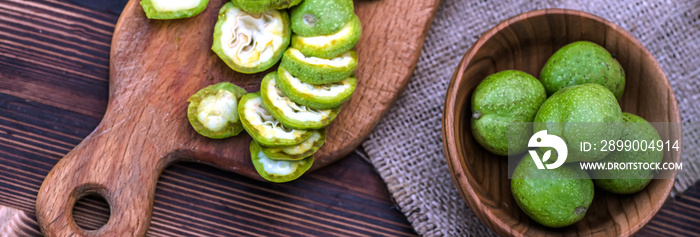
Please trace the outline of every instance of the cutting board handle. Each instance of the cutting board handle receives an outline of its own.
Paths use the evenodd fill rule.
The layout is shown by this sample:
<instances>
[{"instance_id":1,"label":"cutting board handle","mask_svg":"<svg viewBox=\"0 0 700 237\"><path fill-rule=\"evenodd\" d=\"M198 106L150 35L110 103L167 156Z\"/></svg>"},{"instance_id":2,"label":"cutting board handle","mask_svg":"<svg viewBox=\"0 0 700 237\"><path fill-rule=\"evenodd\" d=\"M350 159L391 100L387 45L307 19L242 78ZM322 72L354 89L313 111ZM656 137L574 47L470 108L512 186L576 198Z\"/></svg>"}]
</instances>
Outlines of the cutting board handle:
<instances>
[{"instance_id":1,"label":"cutting board handle","mask_svg":"<svg viewBox=\"0 0 700 237\"><path fill-rule=\"evenodd\" d=\"M149 226L157 179L162 171L173 159L167 159L173 156L158 157L154 149L144 149L143 143L137 138L128 138L126 142L120 142L121 137L130 137L121 135L123 131L113 131L107 130L106 134L115 133L110 136L104 136L100 127L80 144L65 157L59 161L46 177L38 193L36 211L42 232L47 236L141 236L145 234ZM78 226L73 219L73 208L77 200L92 193L102 196L108 202L111 212L109 221L103 226L96 230L85 230Z\"/></svg>"}]
</instances>

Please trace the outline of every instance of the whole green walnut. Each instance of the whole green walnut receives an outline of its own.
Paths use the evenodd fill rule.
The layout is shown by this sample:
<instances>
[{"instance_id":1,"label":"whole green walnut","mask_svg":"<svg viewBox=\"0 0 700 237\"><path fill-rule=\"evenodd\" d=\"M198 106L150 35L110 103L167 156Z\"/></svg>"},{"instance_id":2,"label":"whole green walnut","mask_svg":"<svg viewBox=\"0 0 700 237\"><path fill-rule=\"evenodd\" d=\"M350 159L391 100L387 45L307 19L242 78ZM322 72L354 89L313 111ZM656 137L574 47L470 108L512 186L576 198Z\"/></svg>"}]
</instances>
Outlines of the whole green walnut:
<instances>
[{"instance_id":1,"label":"whole green walnut","mask_svg":"<svg viewBox=\"0 0 700 237\"><path fill-rule=\"evenodd\" d=\"M620 137L622 130L622 114L621 109L614 96L609 90L598 84L585 84L567 87L555 93L544 102L535 116L533 127L535 132L546 130L548 134L559 136L567 144L568 152L565 162L594 161L604 158L610 152L601 150L583 151L580 147L583 141L596 144L603 140L615 140Z\"/></svg>"},{"instance_id":2,"label":"whole green walnut","mask_svg":"<svg viewBox=\"0 0 700 237\"><path fill-rule=\"evenodd\" d=\"M533 121L539 107L546 99L546 93L544 88L538 80L525 72L514 70L508 70L493 74L485 78L477 87L472 96L472 114L471 123L472 133L479 144L492 153L503 156L523 152L527 147L527 142L531 133L531 127L527 124ZM511 145L509 148L509 123L511 127Z\"/></svg>"},{"instance_id":3,"label":"whole green walnut","mask_svg":"<svg viewBox=\"0 0 700 237\"><path fill-rule=\"evenodd\" d=\"M579 169L577 165L566 164L555 169L538 169L531 156L527 154L521 160L515 169L511 181L511 190L514 198L517 204L524 213L537 222L545 226L556 228L570 225L582 219L585 215L594 197L594 185L587 173L583 170ZM558 160L555 156L553 160Z\"/></svg>"},{"instance_id":4,"label":"whole green walnut","mask_svg":"<svg viewBox=\"0 0 700 237\"><path fill-rule=\"evenodd\" d=\"M615 96L617 100L621 100L625 87L625 74L623 69L615 57L610 54L606 49L594 43L586 41L579 41L566 45L553 54L546 63L540 74L540 79L548 94L551 95L565 87L589 83L593 83L601 85L610 90Z\"/></svg>"},{"instance_id":5,"label":"whole green walnut","mask_svg":"<svg viewBox=\"0 0 700 237\"><path fill-rule=\"evenodd\" d=\"M650 182L654 175L654 170L646 169L633 169L620 170L595 170L591 171L591 176L595 178L594 181L595 185L609 192L619 194L628 194L637 192L643 189ZM661 139L660 135L652 125L642 118L633 114L627 113L623 113L623 128L621 137L617 140L623 141L638 142L642 144L646 141L646 144L654 144ZM663 161L663 150L640 149L636 151L630 149L629 151L625 150L615 150L599 162L608 163L628 163L632 162L637 163L655 163Z\"/></svg>"}]
</instances>

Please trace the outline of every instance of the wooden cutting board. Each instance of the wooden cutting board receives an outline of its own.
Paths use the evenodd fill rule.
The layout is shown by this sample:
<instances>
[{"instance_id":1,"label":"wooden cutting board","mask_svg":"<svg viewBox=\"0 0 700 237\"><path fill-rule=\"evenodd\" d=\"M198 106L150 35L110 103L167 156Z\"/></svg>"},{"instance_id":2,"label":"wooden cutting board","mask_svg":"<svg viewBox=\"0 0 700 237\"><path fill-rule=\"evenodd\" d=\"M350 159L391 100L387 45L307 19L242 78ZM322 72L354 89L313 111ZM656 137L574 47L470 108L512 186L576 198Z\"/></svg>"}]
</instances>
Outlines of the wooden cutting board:
<instances>
[{"instance_id":1,"label":"wooden cutting board","mask_svg":"<svg viewBox=\"0 0 700 237\"><path fill-rule=\"evenodd\" d=\"M198 90L209 85L224 81L232 82L251 92L258 91L260 80L267 72L250 75L236 73L225 65L211 50L213 29L220 8L227 0L211 0L206 10L194 18L166 21L148 20L137 0L131 0L125 8L116 26L112 42L110 72L110 90L108 106L102 122L90 135L60 161L46 177L38 194L36 212L41 229L47 236L92 235L124 236L143 235L149 227L156 184L161 171L173 162L185 160L200 162L256 179L260 179L252 165L248 148L251 138L246 134L222 140L209 139L198 135L190 126L186 117L187 99ZM357 70L358 85L354 95L327 130L327 142L315 156L314 170L325 166L345 156L361 143L405 88L417 62L428 27L439 4L439 0L384 1L364 0L355 2L355 11L363 25L362 37L358 45L359 66ZM72 209L77 199L94 193L104 196L111 208L111 218L102 228L92 231L83 230L73 222Z\"/></svg>"}]
</instances>

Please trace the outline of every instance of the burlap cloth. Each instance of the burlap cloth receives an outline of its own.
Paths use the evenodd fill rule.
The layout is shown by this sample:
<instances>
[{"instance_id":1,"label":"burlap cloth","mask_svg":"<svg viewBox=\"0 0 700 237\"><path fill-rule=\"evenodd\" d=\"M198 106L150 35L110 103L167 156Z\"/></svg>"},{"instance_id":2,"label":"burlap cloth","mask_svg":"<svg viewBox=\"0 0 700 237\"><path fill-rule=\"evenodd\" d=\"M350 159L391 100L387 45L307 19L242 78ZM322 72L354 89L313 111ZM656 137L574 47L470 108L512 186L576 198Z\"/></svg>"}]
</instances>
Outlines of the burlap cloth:
<instances>
[{"instance_id":1,"label":"burlap cloth","mask_svg":"<svg viewBox=\"0 0 700 237\"><path fill-rule=\"evenodd\" d=\"M639 39L654 55L671 81L679 103L683 125L683 168L674 187L674 195L681 192L696 182L700 176L700 150L698 145L700 138L700 84L698 76L700 72L700 1L689 0L661 1L529 1L443 0L427 36L421 57L410 83L395 105L375 129L363 145L371 161L387 184L401 211L406 215L418 234L432 236L494 235L491 231L480 222L462 199L451 179L444 156L441 134L441 117L445 94L452 74L466 51L483 33L503 20L531 10L546 8L564 8L582 10L605 18L617 24Z\"/></svg>"}]
</instances>

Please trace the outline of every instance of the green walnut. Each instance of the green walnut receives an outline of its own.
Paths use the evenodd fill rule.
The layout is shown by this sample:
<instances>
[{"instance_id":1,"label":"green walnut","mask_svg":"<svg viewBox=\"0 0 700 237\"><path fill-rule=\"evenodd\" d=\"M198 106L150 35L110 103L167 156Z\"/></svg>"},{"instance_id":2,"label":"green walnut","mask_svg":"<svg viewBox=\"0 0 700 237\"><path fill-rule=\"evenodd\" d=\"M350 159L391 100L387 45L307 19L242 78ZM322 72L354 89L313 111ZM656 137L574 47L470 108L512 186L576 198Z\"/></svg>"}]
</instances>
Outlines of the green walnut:
<instances>
[{"instance_id":1,"label":"green walnut","mask_svg":"<svg viewBox=\"0 0 700 237\"><path fill-rule=\"evenodd\" d=\"M256 170L260 176L266 180L273 182L280 183L292 181L303 175L312 165L314 160L312 156L298 161L280 160L275 160L271 159L265 155L253 140L250 145L251 160Z\"/></svg>"},{"instance_id":2,"label":"green walnut","mask_svg":"<svg viewBox=\"0 0 700 237\"><path fill-rule=\"evenodd\" d=\"M596 150L592 151L583 151L580 147L581 143L586 142L596 144L603 140L615 140L620 137L622 130L622 114L621 109L614 95L606 88L600 85L591 83L567 87L555 93L544 102L535 116L534 132L546 130L548 134L559 136L567 144L568 150L567 162L575 162L582 161L587 162L599 160L608 155L609 151Z\"/></svg>"},{"instance_id":3,"label":"green walnut","mask_svg":"<svg viewBox=\"0 0 700 237\"><path fill-rule=\"evenodd\" d=\"M190 123L196 132L206 137L218 139L225 138L237 135L244 130L239 120L238 111L237 112L238 101L247 93L244 89L228 82L223 82L217 84L208 86L202 89L193 95L188 99L189 104L187 115Z\"/></svg>"},{"instance_id":4,"label":"green walnut","mask_svg":"<svg viewBox=\"0 0 700 237\"><path fill-rule=\"evenodd\" d=\"M303 0L231 0L232 3L237 7L245 11L252 13L257 13L275 9L286 9L298 4Z\"/></svg>"},{"instance_id":5,"label":"green walnut","mask_svg":"<svg viewBox=\"0 0 700 237\"><path fill-rule=\"evenodd\" d=\"M287 127L297 129L320 129L330 124L337 115L341 107L322 110L313 109L297 103L293 101L282 92L277 86L278 71L274 71L266 75L262 80L260 92L264 107L271 113L273 117Z\"/></svg>"},{"instance_id":6,"label":"green walnut","mask_svg":"<svg viewBox=\"0 0 700 237\"><path fill-rule=\"evenodd\" d=\"M205 9L209 1L210 0L180 0L176 1L170 0L141 0L140 3L148 19L171 19L188 18L197 15Z\"/></svg>"},{"instance_id":7,"label":"green walnut","mask_svg":"<svg viewBox=\"0 0 700 237\"><path fill-rule=\"evenodd\" d=\"M230 1L221 8L214 31L212 50L232 69L238 72L249 74L260 72L270 68L277 63L288 46L290 41L291 33L289 26L289 19L286 11L269 10L264 12L256 13L248 13L234 6Z\"/></svg>"},{"instance_id":8,"label":"green walnut","mask_svg":"<svg viewBox=\"0 0 700 237\"><path fill-rule=\"evenodd\" d=\"M291 39L291 47L299 50L303 55L328 59L336 57L354 48L359 41L361 36L361 24L359 19L354 13L352 19L347 23L337 32L332 34L306 37L294 34Z\"/></svg>"},{"instance_id":9,"label":"green walnut","mask_svg":"<svg viewBox=\"0 0 700 237\"><path fill-rule=\"evenodd\" d=\"M615 58L604 48L594 43L586 41L579 41L564 46L552 55L543 68L540 74L540 78L548 94L551 95L565 87L589 83L593 83L601 85L610 90L615 96L617 100L621 100L625 87L625 74L623 68Z\"/></svg>"},{"instance_id":10,"label":"green walnut","mask_svg":"<svg viewBox=\"0 0 700 237\"><path fill-rule=\"evenodd\" d=\"M338 31L351 19L354 14L354 6L352 0L306 0L291 9L291 19L292 23L291 28L294 33L305 37L312 36L327 35L332 34Z\"/></svg>"},{"instance_id":11,"label":"green walnut","mask_svg":"<svg viewBox=\"0 0 700 237\"><path fill-rule=\"evenodd\" d=\"M533 120L540 106L546 99L546 93L544 87L536 78L524 72L515 70L508 70L493 74L485 78L477 87L472 96L472 114L471 123L472 133L478 143L492 153L503 156L520 153L526 149L528 140L531 134L531 128L530 124ZM509 141L509 131L511 136Z\"/></svg>"},{"instance_id":12,"label":"green walnut","mask_svg":"<svg viewBox=\"0 0 700 237\"><path fill-rule=\"evenodd\" d=\"M645 188L654 176L654 170L636 169L627 169L623 170L595 170L591 172L595 185L609 192L619 194L628 194L637 192ZM641 117L628 113L622 113L623 122L622 136L618 140L622 141L639 142L642 144L654 144L662 139L656 129L649 123ZM640 162L647 163L653 163L662 162L663 158L663 150L640 149L636 151L635 150L615 150L599 162L606 163L636 163Z\"/></svg>"},{"instance_id":13,"label":"green walnut","mask_svg":"<svg viewBox=\"0 0 700 237\"><path fill-rule=\"evenodd\" d=\"M577 165L564 165L554 169L538 169L531 156L527 154L521 160L513 172L511 182L511 190L514 198L517 204L523 212L535 221L545 226L556 228L568 226L582 219L589 208L594 196L594 185L587 173L579 168ZM557 159L555 156L553 160Z\"/></svg>"},{"instance_id":14,"label":"green walnut","mask_svg":"<svg viewBox=\"0 0 700 237\"><path fill-rule=\"evenodd\" d=\"M358 63L357 55L355 51L349 51L331 59L327 59L307 56L303 54L297 49L293 48L289 48L284 54L281 61L280 66L286 68L292 75L296 76L304 82L310 84L322 84L335 83L343 80L353 75Z\"/></svg>"},{"instance_id":15,"label":"green walnut","mask_svg":"<svg viewBox=\"0 0 700 237\"><path fill-rule=\"evenodd\" d=\"M262 101L258 92L245 95L240 101L238 107L239 116L244 128L256 142L266 146L288 146L300 144L312 135L313 130L303 130L287 128L272 116L264 107Z\"/></svg>"},{"instance_id":16,"label":"green walnut","mask_svg":"<svg viewBox=\"0 0 700 237\"><path fill-rule=\"evenodd\" d=\"M320 129L314 131L312 135L306 140L299 144L291 146L281 146L269 147L258 144L261 150L265 155L271 159L276 160L300 160L311 156L325 143L326 137L325 129Z\"/></svg>"},{"instance_id":17,"label":"green walnut","mask_svg":"<svg viewBox=\"0 0 700 237\"><path fill-rule=\"evenodd\" d=\"M317 109L317 110L332 109L340 107L345 101L349 100L356 87L357 81L356 77L349 77L339 82L335 83L317 85L305 83L298 78L292 75L283 65L278 68L279 77L277 79L277 87L289 98L293 101L308 108Z\"/></svg>"}]
</instances>

